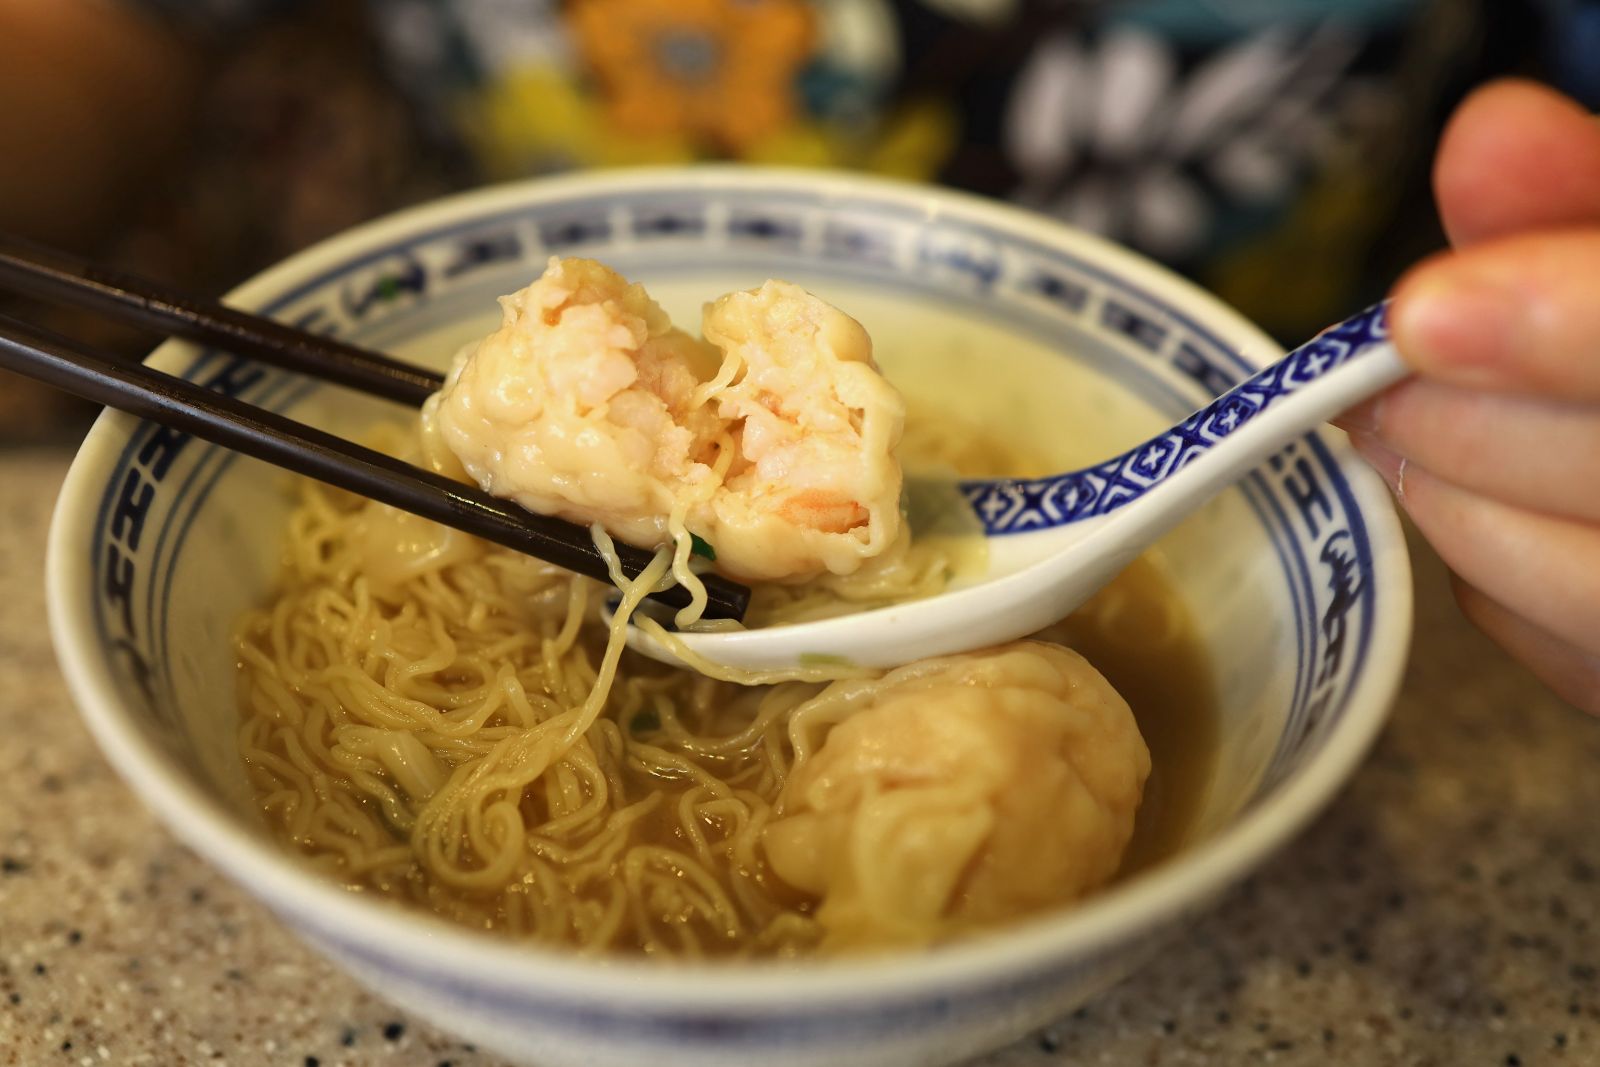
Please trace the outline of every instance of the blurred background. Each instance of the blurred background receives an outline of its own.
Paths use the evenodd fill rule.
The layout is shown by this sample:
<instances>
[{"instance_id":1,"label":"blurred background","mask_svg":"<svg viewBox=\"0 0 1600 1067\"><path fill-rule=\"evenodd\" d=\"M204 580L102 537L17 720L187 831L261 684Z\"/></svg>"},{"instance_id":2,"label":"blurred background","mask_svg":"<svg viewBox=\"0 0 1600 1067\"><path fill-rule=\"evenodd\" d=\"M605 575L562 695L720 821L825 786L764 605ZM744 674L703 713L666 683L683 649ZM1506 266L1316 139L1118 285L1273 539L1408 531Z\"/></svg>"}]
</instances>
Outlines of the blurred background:
<instances>
[{"instance_id":1,"label":"blurred background","mask_svg":"<svg viewBox=\"0 0 1600 1067\"><path fill-rule=\"evenodd\" d=\"M1403 266L1442 243L1426 186L1432 145L1447 112L1470 86L1502 73L1542 78L1595 107L1600 100L1600 5L1592 0L303 0L0 0L0 226L205 295L218 295L270 262L369 217L460 188L569 169L709 160L848 168L959 187L1024 205L1120 240L1188 274L1285 340L1296 341L1380 295ZM44 389L0 374L0 441L70 440L84 430L89 410ZM39 307L5 307L135 356L152 341Z\"/></svg>"}]
</instances>

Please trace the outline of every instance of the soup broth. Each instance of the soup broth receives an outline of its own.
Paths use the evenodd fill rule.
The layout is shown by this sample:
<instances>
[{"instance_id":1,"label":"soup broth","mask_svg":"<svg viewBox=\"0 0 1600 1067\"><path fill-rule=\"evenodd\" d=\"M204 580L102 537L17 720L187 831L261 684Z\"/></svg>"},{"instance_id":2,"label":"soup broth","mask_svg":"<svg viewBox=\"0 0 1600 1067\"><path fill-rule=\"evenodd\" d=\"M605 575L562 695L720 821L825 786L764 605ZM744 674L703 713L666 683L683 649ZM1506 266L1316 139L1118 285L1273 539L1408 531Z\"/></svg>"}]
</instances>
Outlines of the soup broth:
<instances>
[{"instance_id":1,"label":"soup broth","mask_svg":"<svg viewBox=\"0 0 1600 1067\"><path fill-rule=\"evenodd\" d=\"M1125 879L1162 861L1186 842L1196 813L1201 810L1215 763L1219 729L1214 683L1190 614L1163 573L1160 555L1152 551L1134 562L1101 592L1072 615L1039 635L1077 650L1099 670L1130 705L1151 755L1152 771L1146 783L1133 837L1117 877Z\"/></svg>"}]
</instances>

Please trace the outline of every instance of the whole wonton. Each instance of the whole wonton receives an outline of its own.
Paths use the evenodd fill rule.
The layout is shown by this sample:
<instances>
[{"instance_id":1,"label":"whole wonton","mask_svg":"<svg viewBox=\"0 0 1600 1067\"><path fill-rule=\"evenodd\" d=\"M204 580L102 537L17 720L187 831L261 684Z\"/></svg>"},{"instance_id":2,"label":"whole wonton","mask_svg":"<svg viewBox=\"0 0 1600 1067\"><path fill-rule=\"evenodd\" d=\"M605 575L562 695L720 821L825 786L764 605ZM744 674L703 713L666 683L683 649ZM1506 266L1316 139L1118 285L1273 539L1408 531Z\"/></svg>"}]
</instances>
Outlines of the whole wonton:
<instances>
[{"instance_id":1,"label":"whole wonton","mask_svg":"<svg viewBox=\"0 0 1600 1067\"><path fill-rule=\"evenodd\" d=\"M1130 839L1151 760L1131 711L1106 680L1077 653L1053 644L1025 641L977 653L931 659L900 668L873 682L836 682L795 712L790 724L798 761L778 800L779 816L763 833L770 866L783 880L820 898L817 913L827 949L923 944L1072 901L1113 876Z\"/></svg>"}]
</instances>

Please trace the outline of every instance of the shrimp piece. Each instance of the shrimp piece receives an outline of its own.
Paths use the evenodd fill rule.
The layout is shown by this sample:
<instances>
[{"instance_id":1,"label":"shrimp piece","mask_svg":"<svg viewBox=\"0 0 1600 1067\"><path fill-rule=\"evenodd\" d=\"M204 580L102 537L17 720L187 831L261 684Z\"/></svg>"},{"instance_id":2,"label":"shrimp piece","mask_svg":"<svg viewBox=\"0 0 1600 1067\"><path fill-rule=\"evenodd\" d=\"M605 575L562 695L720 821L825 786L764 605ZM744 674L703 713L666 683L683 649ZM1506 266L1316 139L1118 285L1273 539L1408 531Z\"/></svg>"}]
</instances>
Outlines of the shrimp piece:
<instances>
[{"instance_id":1,"label":"shrimp piece","mask_svg":"<svg viewBox=\"0 0 1600 1067\"><path fill-rule=\"evenodd\" d=\"M776 514L784 520L797 526L807 527L829 533L844 533L870 522L871 512L858 502L843 495L822 490L804 490L785 497L775 508Z\"/></svg>"},{"instance_id":2,"label":"shrimp piece","mask_svg":"<svg viewBox=\"0 0 1600 1067\"><path fill-rule=\"evenodd\" d=\"M444 387L424 405L423 432L430 455L441 442L485 491L514 500L530 510L586 524L597 521L624 541L653 546L667 540L667 516L680 493L714 489L716 480L704 460L714 457L719 422L711 411L690 404L695 392L718 362L714 350L670 324L667 314L638 287L594 260L551 258L544 274L530 286L501 300L503 322L495 332L458 352Z\"/></svg>"},{"instance_id":3,"label":"shrimp piece","mask_svg":"<svg viewBox=\"0 0 1600 1067\"><path fill-rule=\"evenodd\" d=\"M713 344L738 368L730 384L714 394L717 414L731 425L739 451L721 490L690 514L717 551L719 563L729 574L753 580L799 581L825 573L846 575L887 549L901 533L901 468L893 453L904 426L904 401L873 363L870 338L859 322L793 284L770 280L758 289L728 294L707 307L703 317L703 335Z\"/></svg>"}]
</instances>

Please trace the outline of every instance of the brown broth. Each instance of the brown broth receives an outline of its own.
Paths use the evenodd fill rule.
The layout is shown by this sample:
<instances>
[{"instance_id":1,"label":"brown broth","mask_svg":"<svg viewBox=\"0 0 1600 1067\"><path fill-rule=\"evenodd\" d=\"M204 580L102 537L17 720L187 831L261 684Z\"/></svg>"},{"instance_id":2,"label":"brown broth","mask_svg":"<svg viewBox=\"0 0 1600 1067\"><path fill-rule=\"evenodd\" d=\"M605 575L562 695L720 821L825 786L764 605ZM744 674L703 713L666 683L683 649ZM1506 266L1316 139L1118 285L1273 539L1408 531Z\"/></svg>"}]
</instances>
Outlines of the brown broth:
<instances>
[{"instance_id":1,"label":"brown broth","mask_svg":"<svg viewBox=\"0 0 1600 1067\"><path fill-rule=\"evenodd\" d=\"M1088 659L1129 703L1151 755L1152 766L1130 844L1117 877L1121 881L1160 862L1183 846L1202 806L1214 770L1219 733L1217 704L1211 671L1188 610L1161 569L1159 557L1149 554L1135 561L1110 584L1075 613L1038 636L1070 646Z\"/></svg>"}]
</instances>

